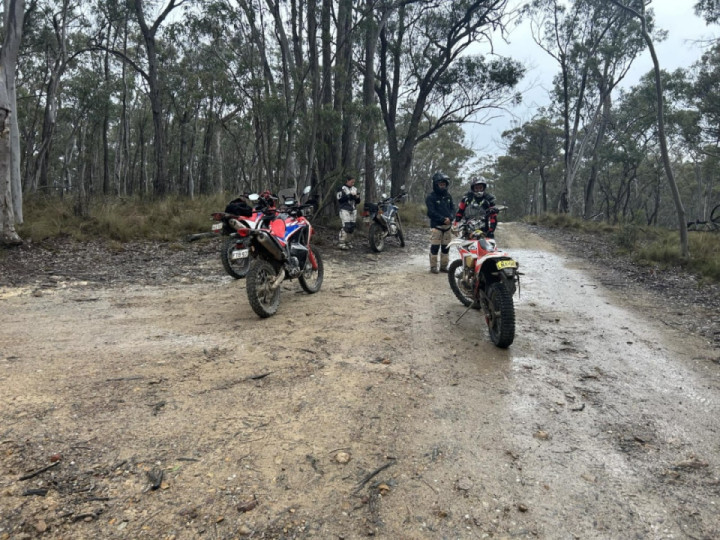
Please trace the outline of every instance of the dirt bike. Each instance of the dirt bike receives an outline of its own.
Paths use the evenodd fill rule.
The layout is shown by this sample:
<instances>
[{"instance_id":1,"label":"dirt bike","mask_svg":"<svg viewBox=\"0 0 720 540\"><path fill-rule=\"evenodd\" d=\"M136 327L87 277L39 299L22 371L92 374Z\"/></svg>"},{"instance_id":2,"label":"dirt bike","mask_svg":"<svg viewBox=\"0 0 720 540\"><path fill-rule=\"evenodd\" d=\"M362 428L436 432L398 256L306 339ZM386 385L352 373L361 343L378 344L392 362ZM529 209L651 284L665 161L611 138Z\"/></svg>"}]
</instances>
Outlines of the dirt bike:
<instances>
[{"instance_id":1,"label":"dirt bike","mask_svg":"<svg viewBox=\"0 0 720 540\"><path fill-rule=\"evenodd\" d=\"M221 261L224 269L233 278L240 279L245 277L249 269L250 262L247 239L238 236L236 228L230 225L230 220L234 219L241 228L256 228L260 222L264 208L274 203L268 192L262 196L255 194L244 196L230 201L223 212L216 212L211 215L214 222L211 228L212 232L223 235L228 237L223 241L220 252Z\"/></svg>"},{"instance_id":2,"label":"dirt bike","mask_svg":"<svg viewBox=\"0 0 720 540\"><path fill-rule=\"evenodd\" d=\"M385 240L388 236L397 237L401 248L405 246L403 231L397 206L395 204L407 195L404 191L404 186L402 186L400 194L395 197L388 197L387 194L381 194L381 200L377 203L364 203L363 215L364 221L370 223L368 237L370 249L374 252L381 252L384 248L385 244Z\"/></svg>"},{"instance_id":3,"label":"dirt bike","mask_svg":"<svg viewBox=\"0 0 720 540\"><path fill-rule=\"evenodd\" d=\"M448 268L448 278L451 289L457 298L468 308L482 309L492 342L499 348L508 348L514 340L515 330L515 317L513 296L519 287L519 264L506 252L498 250L495 240L486 237L483 218L466 221L461 227L460 236L449 243L451 247L457 247L460 258L451 262Z\"/></svg>"},{"instance_id":4,"label":"dirt bike","mask_svg":"<svg viewBox=\"0 0 720 540\"><path fill-rule=\"evenodd\" d=\"M310 294L318 292L322 285L324 274L323 262L320 253L311 243L313 227L304 215L311 212L313 205L308 203L300 204L295 197L285 198L284 205L280 208L266 208L257 228L237 228L237 235L248 240L251 263L246 279L247 283L246 290L251 307L258 316L265 318L274 315L279 307L280 295L280 285L284 280L297 278L303 290ZM302 194L306 195L311 191L309 187ZM231 219L231 226L235 225Z\"/></svg>"}]
</instances>

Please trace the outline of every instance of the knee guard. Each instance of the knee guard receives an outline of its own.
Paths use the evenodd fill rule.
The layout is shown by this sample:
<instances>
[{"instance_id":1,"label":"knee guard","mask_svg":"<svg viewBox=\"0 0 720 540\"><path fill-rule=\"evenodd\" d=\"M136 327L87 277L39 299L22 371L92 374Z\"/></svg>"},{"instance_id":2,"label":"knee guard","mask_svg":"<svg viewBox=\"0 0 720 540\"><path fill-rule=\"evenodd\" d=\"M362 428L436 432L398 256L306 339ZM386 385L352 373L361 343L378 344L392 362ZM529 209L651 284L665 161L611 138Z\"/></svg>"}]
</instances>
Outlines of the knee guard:
<instances>
[{"instance_id":1,"label":"knee guard","mask_svg":"<svg viewBox=\"0 0 720 540\"><path fill-rule=\"evenodd\" d=\"M443 245L441 249L443 255L447 255L448 254L450 250L450 246L448 245Z\"/></svg>"},{"instance_id":2,"label":"knee guard","mask_svg":"<svg viewBox=\"0 0 720 540\"><path fill-rule=\"evenodd\" d=\"M344 231L348 233L348 234L352 234L354 231L356 227L356 223L354 222L344 222L343 227Z\"/></svg>"},{"instance_id":3,"label":"knee guard","mask_svg":"<svg viewBox=\"0 0 720 540\"><path fill-rule=\"evenodd\" d=\"M440 245L431 245L430 248L430 252L431 254L436 256L439 253L440 249Z\"/></svg>"}]
</instances>

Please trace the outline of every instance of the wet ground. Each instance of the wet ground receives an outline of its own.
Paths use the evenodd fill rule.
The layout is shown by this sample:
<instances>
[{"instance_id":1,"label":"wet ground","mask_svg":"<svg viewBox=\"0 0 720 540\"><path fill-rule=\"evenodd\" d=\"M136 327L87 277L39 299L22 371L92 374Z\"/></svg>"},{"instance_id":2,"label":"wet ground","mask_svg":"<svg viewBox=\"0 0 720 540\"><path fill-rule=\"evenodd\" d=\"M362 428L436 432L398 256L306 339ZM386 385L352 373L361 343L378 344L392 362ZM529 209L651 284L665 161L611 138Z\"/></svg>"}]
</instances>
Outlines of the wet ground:
<instances>
[{"instance_id":1,"label":"wet ground","mask_svg":"<svg viewBox=\"0 0 720 540\"><path fill-rule=\"evenodd\" d=\"M720 538L720 421L720 357L714 341L665 321L673 319L662 299L604 285L602 275L520 224L502 223L497 240L519 260L524 274L520 295L515 297L517 337L508 351L493 347L478 311L467 311L451 293L446 276L427 273L426 231L409 231L406 249L389 244L383 254L370 254L363 245L346 254L324 244L326 277L321 292L307 296L294 281L283 286L280 309L275 317L259 320L248 305L243 282L225 276L211 241L178 248L175 264L157 264L151 248L115 253L115 267L93 262L93 254L77 252L75 273L48 254L34 277L4 276L0 297L0 538L408 538ZM145 261L148 271L125 265L124 260Z\"/></svg>"}]
</instances>

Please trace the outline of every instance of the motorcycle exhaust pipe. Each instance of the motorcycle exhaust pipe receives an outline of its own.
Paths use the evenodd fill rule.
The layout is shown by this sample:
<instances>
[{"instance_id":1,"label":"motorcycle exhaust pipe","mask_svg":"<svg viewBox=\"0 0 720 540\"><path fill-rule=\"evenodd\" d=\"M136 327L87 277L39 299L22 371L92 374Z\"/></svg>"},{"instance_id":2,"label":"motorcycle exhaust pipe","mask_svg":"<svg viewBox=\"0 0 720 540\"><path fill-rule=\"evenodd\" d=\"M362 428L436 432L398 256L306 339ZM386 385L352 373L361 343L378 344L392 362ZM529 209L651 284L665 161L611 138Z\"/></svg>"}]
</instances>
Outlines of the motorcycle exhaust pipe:
<instances>
[{"instance_id":1,"label":"motorcycle exhaust pipe","mask_svg":"<svg viewBox=\"0 0 720 540\"><path fill-rule=\"evenodd\" d=\"M277 243L272 239L268 233L260 231L256 236L258 242L262 246L278 261L284 261L286 257L283 251Z\"/></svg>"}]
</instances>

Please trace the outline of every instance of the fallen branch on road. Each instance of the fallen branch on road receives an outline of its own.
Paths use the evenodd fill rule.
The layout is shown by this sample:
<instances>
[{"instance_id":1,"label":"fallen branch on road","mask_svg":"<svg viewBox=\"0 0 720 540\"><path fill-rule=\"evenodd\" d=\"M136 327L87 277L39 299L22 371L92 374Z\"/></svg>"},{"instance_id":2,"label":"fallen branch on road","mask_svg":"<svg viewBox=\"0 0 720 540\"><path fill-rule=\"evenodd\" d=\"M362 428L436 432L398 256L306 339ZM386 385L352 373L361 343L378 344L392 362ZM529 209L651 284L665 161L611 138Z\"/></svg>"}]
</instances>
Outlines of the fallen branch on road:
<instances>
[{"instance_id":1,"label":"fallen branch on road","mask_svg":"<svg viewBox=\"0 0 720 540\"><path fill-rule=\"evenodd\" d=\"M395 464L397 460L392 460L370 473L360 482L358 484L356 488L353 492L353 494L357 494L364 485L375 476L387 468Z\"/></svg>"}]
</instances>

